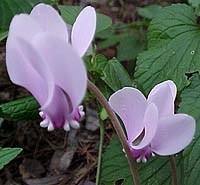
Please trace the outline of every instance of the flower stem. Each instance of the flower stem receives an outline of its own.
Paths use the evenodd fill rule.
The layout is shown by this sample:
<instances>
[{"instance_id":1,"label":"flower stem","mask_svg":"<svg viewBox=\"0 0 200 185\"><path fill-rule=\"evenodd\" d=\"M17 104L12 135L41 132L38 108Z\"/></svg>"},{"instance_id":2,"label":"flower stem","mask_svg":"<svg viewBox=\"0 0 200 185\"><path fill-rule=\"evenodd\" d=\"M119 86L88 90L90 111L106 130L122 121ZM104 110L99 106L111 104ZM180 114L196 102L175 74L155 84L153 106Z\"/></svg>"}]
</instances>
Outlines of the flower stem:
<instances>
[{"instance_id":1,"label":"flower stem","mask_svg":"<svg viewBox=\"0 0 200 185\"><path fill-rule=\"evenodd\" d=\"M133 158L127 142L127 140L123 130L118 119L117 118L115 114L112 110L112 109L108 103L106 99L99 89L89 80L88 81L88 88L94 95L98 101L105 109L114 127L122 145L127 155L128 162L131 172L131 173L133 177L134 185L140 185L139 176L134 159Z\"/></svg>"},{"instance_id":2,"label":"flower stem","mask_svg":"<svg viewBox=\"0 0 200 185\"><path fill-rule=\"evenodd\" d=\"M104 138L104 125L102 121L100 121L100 141L99 145L98 160L97 170L96 179L96 185L100 185L100 180L99 182L100 178L101 165L102 157L103 144Z\"/></svg>"},{"instance_id":3,"label":"flower stem","mask_svg":"<svg viewBox=\"0 0 200 185\"><path fill-rule=\"evenodd\" d=\"M172 179L173 185L178 185L177 171L176 166L175 160L173 155L171 155L170 157L169 155L170 167L171 167Z\"/></svg>"}]
</instances>

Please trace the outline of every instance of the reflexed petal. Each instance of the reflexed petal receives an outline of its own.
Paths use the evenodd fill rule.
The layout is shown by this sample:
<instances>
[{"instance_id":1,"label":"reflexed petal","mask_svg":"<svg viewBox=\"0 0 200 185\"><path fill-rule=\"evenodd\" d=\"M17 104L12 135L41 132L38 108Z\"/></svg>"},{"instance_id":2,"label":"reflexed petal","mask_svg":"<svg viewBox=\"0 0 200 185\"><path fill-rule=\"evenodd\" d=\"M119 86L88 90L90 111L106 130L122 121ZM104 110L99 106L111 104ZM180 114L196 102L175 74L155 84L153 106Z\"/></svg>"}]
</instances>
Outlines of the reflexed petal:
<instances>
[{"instance_id":1,"label":"reflexed petal","mask_svg":"<svg viewBox=\"0 0 200 185\"><path fill-rule=\"evenodd\" d=\"M179 152L182 150L191 142L195 132L195 121L192 117L185 114L177 114L164 118L160 120L158 126L157 131L154 138L151 143L152 150L156 153L160 155L171 155Z\"/></svg>"},{"instance_id":2,"label":"reflexed petal","mask_svg":"<svg viewBox=\"0 0 200 185\"><path fill-rule=\"evenodd\" d=\"M83 56L89 47L93 39L95 33L96 27L96 14L95 9L89 6L85 8L84 8L79 15L76 20L74 24L72 29L71 40L73 48L78 52L79 56Z\"/></svg>"},{"instance_id":3,"label":"reflexed petal","mask_svg":"<svg viewBox=\"0 0 200 185\"><path fill-rule=\"evenodd\" d=\"M42 108L41 106L41 110L47 114L49 119L50 119L53 124L54 128L62 128L64 125L66 119L68 119L68 116L70 112L70 110L68 102L64 93L59 87L55 86L54 85L54 90L51 97L50 96L48 100L46 103Z\"/></svg>"},{"instance_id":4,"label":"reflexed petal","mask_svg":"<svg viewBox=\"0 0 200 185\"><path fill-rule=\"evenodd\" d=\"M157 129L158 119L158 110L156 106L154 106L156 105L152 103L150 104L149 104L146 110L144 117L144 121L143 121L145 126L145 130L144 137L140 143L138 144L140 145L134 145L136 146L132 145L133 150L134 149L141 149L145 147L150 144L150 143L154 137Z\"/></svg>"},{"instance_id":5,"label":"reflexed petal","mask_svg":"<svg viewBox=\"0 0 200 185\"><path fill-rule=\"evenodd\" d=\"M77 107L80 103L84 97L87 85L87 77L86 70L84 64L82 60L72 48L70 45L63 40L59 38L54 35L43 33L45 34L41 34L35 38L34 42L35 48L37 48L39 53L43 56L50 70L56 84L58 86L64 90L69 97L70 98L73 109Z\"/></svg>"},{"instance_id":6,"label":"reflexed petal","mask_svg":"<svg viewBox=\"0 0 200 185\"><path fill-rule=\"evenodd\" d=\"M32 93L42 106L42 104L44 104L47 98L48 94L48 89L47 84L44 80L39 74L33 67L30 61L34 58L35 59L39 61L37 62L41 62L41 59L36 55L25 55L23 49L21 49L27 46L21 46L24 44L20 42L16 38L10 37L8 37L6 45L6 63L9 76L12 82L16 84L24 87Z\"/></svg>"},{"instance_id":7,"label":"reflexed petal","mask_svg":"<svg viewBox=\"0 0 200 185\"><path fill-rule=\"evenodd\" d=\"M131 142L137 138L142 131L144 127L143 119L147 105L147 103L146 99L142 93L138 90L134 88L128 87L122 88L124 89L119 90L112 95L109 100L109 103L114 111L119 115L125 126L128 138L128 141Z\"/></svg>"},{"instance_id":8,"label":"reflexed petal","mask_svg":"<svg viewBox=\"0 0 200 185\"><path fill-rule=\"evenodd\" d=\"M34 36L40 32L42 32L42 30L38 23L27 14L21 14L14 16L14 17L11 22L9 30L9 36L7 37L16 36L23 36L23 40L24 39L28 41L32 41L31 40Z\"/></svg>"},{"instance_id":9,"label":"reflexed petal","mask_svg":"<svg viewBox=\"0 0 200 185\"><path fill-rule=\"evenodd\" d=\"M159 111L159 115L162 116L166 116L174 114L174 103L176 95L176 86L173 81L168 80L168 81L163 82L155 86L149 94L148 98L148 102L153 103L156 105Z\"/></svg>"},{"instance_id":10,"label":"reflexed petal","mask_svg":"<svg viewBox=\"0 0 200 185\"><path fill-rule=\"evenodd\" d=\"M49 32L52 34L54 34L62 38L68 42L68 32L67 27L64 21L58 13L52 6L44 4L41 3L34 7L30 14L30 18L31 16L35 21L39 22L38 23L45 32Z\"/></svg>"}]
</instances>

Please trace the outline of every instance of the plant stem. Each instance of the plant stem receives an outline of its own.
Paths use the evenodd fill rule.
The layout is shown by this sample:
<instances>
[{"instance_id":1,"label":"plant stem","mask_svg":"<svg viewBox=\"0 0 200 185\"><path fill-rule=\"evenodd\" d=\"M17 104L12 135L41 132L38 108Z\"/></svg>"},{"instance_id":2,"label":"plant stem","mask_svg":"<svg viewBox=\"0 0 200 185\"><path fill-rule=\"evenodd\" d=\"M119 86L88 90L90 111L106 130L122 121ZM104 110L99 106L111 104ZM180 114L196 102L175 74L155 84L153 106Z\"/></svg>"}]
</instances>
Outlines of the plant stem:
<instances>
[{"instance_id":1,"label":"plant stem","mask_svg":"<svg viewBox=\"0 0 200 185\"><path fill-rule=\"evenodd\" d=\"M114 127L122 145L126 153L128 162L131 172L131 173L133 177L134 185L140 185L139 176L134 159L133 158L130 150L128 145L126 137L120 123L115 114L112 110L112 109L108 103L106 99L99 89L89 80L88 81L88 88L94 95L98 101L105 109L106 110L109 117Z\"/></svg>"},{"instance_id":2,"label":"plant stem","mask_svg":"<svg viewBox=\"0 0 200 185\"><path fill-rule=\"evenodd\" d=\"M102 154L103 147L104 135L104 126L102 121L100 121L100 141L99 145L98 160L97 170L96 179L96 185L100 185L100 176L101 168Z\"/></svg>"},{"instance_id":3,"label":"plant stem","mask_svg":"<svg viewBox=\"0 0 200 185\"><path fill-rule=\"evenodd\" d=\"M176 166L175 160L173 155L171 155L170 157L169 155L170 167L171 167L172 179L173 185L178 185L177 171Z\"/></svg>"}]
</instances>

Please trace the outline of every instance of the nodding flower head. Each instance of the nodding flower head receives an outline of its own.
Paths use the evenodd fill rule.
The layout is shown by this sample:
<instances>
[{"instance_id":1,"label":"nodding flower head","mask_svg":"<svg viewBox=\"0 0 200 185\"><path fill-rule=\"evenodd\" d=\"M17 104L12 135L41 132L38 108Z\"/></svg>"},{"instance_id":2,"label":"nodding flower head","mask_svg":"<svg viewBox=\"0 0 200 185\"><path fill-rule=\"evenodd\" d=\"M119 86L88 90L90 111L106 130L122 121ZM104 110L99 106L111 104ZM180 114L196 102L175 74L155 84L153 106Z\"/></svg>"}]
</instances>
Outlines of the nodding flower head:
<instances>
[{"instance_id":1,"label":"nodding flower head","mask_svg":"<svg viewBox=\"0 0 200 185\"><path fill-rule=\"evenodd\" d=\"M37 100L41 106L40 111L40 115L43 120L40 124L43 127L47 127L49 131L53 130L56 128L63 128L67 131L69 131L70 127L76 128L80 127L78 121L84 116L83 107L79 105L84 97L87 85L87 75L83 60L81 58L88 48L94 35L96 23L96 17L95 10L91 7L87 7L81 12L76 21L72 33L72 42L70 43L66 24L57 12L51 6L43 4L38 4L31 12L30 14L21 14L14 16L11 22L6 47L6 63L9 76L12 82L25 88L30 91ZM87 27L85 27L83 20L87 18ZM81 32L85 35L83 39L81 33ZM81 30L77 31L81 26Z\"/></svg>"},{"instance_id":2,"label":"nodding flower head","mask_svg":"<svg viewBox=\"0 0 200 185\"><path fill-rule=\"evenodd\" d=\"M109 102L114 111L118 114L122 121L125 126L126 131L127 135L127 141L133 156L137 162L146 162L148 158L156 154L165 156L166 155L171 155L179 152L182 150L191 142L195 132L195 120L190 116L186 114L174 114L174 103L176 95L176 86L172 81L168 80L159 84L155 86L149 94L147 100L144 96L140 91L134 88L130 87L126 87L114 93L110 98Z\"/></svg>"}]
</instances>

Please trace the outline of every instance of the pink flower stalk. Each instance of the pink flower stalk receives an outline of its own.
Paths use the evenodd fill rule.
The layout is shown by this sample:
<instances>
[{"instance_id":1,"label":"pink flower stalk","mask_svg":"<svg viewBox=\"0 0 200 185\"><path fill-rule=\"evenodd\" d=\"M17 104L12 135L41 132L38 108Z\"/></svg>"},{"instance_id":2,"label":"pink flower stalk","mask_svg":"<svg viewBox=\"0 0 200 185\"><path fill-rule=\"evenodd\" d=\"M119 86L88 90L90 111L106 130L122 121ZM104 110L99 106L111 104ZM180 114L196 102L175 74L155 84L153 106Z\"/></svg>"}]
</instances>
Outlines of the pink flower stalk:
<instances>
[{"instance_id":1,"label":"pink flower stalk","mask_svg":"<svg viewBox=\"0 0 200 185\"><path fill-rule=\"evenodd\" d=\"M171 155L179 152L182 150L191 142L195 132L195 120L190 116L186 114L174 114L174 103L177 91L176 86L172 81L168 80L161 83L157 85L153 88L149 94L147 100L144 96L140 91L134 88L130 87L126 87L114 93L109 99L109 103L113 109L120 117L125 127L127 134L127 141L133 156L137 162L146 162L148 158L155 155L154 153L164 156L167 155Z\"/></svg>"},{"instance_id":2,"label":"pink flower stalk","mask_svg":"<svg viewBox=\"0 0 200 185\"><path fill-rule=\"evenodd\" d=\"M67 131L69 131L71 127L76 128L80 127L78 121L84 116L83 107L79 106L85 94L87 85L87 75L83 60L81 58L89 46L92 40L95 28L93 28L95 19L97 17L89 17L96 13L92 7L87 7L82 11L77 19L72 32L72 44L69 43L69 38L66 24L57 12L51 6L43 4L39 4L32 10L30 14L21 14L14 17L11 22L6 47L6 63L9 76L12 82L25 88L30 91L37 100L41 106L40 111L41 109L40 115L44 120L39 124L43 127L47 127L49 131L53 130L56 128L63 128ZM83 21L85 19L87 23Z\"/></svg>"}]
</instances>

